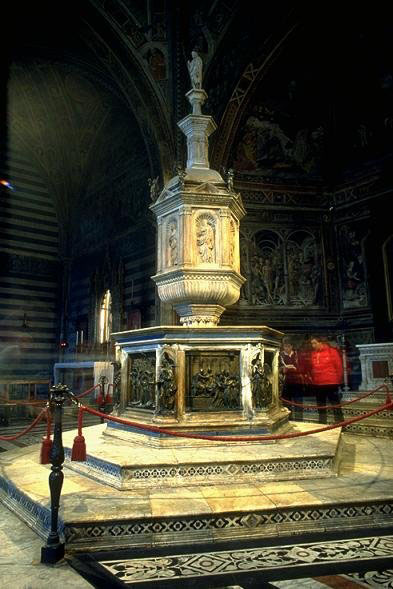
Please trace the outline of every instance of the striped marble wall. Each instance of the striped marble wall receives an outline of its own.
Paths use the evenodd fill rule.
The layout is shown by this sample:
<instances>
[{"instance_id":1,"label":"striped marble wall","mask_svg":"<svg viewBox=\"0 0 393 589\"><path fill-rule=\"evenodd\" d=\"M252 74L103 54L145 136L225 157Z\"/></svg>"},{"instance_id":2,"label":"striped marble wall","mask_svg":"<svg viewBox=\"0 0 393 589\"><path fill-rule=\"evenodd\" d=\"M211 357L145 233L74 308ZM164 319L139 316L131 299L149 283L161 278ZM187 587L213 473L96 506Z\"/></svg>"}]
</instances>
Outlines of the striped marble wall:
<instances>
[{"instance_id":1,"label":"striped marble wall","mask_svg":"<svg viewBox=\"0 0 393 589\"><path fill-rule=\"evenodd\" d=\"M23 158L20 154L12 152L0 172L0 178L8 180L12 187L1 186L0 237L0 380L15 379L45 378L51 375L53 362L57 351L57 321L59 268L58 247L58 226L53 201L38 171L31 162Z\"/></svg>"},{"instance_id":2,"label":"striped marble wall","mask_svg":"<svg viewBox=\"0 0 393 589\"><path fill-rule=\"evenodd\" d=\"M145 228L136 230L124 237L116 237L111 244L111 253L105 263L106 254L101 250L90 256L86 255L74 261L71 273L69 300L69 315L67 340L69 344L66 355L73 354L76 342L76 331L89 326L88 342L84 332L84 343L89 349L94 343L94 335L91 322L94 312L95 294L91 279L95 272L105 274L109 277L107 283L100 285L102 292L97 292L98 296L103 295L106 288L110 289L114 295L115 290L119 288L121 318L117 319L113 326L114 331L126 329L130 319L128 315L137 309L141 312L142 327L147 327L156 324L155 286L150 277L155 273L155 239L154 230L152 226L148 232ZM120 267L122 274L119 284L117 275ZM105 264L111 266L109 270Z\"/></svg>"},{"instance_id":3,"label":"striped marble wall","mask_svg":"<svg viewBox=\"0 0 393 589\"><path fill-rule=\"evenodd\" d=\"M138 248L137 243L129 254L124 257L125 276L124 287L124 306L126 313L135 308L143 309L144 312L142 316L143 323L143 327L151 326L155 324L155 285L150 277L155 273L156 259L156 254L155 243L151 243L150 247L146 247L145 244Z\"/></svg>"}]
</instances>

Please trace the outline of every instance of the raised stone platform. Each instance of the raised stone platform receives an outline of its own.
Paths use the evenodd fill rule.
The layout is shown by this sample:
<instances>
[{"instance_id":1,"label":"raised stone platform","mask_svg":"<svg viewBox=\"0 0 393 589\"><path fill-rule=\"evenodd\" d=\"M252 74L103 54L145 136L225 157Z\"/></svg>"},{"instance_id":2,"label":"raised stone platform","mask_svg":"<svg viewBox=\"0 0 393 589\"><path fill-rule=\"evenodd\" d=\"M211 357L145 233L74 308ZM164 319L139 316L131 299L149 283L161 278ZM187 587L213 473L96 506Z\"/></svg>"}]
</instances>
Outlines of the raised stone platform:
<instances>
[{"instance_id":1,"label":"raised stone platform","mask_svg":"<svg viewBox=\"0 0 393 589\"><path fill-rule=\"evenodd\" d=\"M393 438L393 410L385 409L379 413L348 425L343 428L345 432L369 436ZM383 391L355 403L344 405L342 409L345 421L356 417L363 416L386 402L386 392ZM305 409L299 418L306 422L313 422L318 423L318 413L316 409ZM367 391L349 391L343 395L343 402L362 395ZM315 397L305 397L301 402L305 405L311 405L315 404ZM334 419L333 411L327 411L327 420L328 424L333 423Z\"/></svg>"},{"instance_id":2,"label":"raised stone platform","mask_svg":"<svg viewBox=\"0 0 393 589\"><path fill-rule=\"evenodd\" d=\"M367 527L392 527L393 521L393 441L342 434L342 455L337 476L283 481L270 480L262 475L252 483L240 482L237 476L228 477L227 484L211 484L164 486L159 478L146 487L120 491L109 485L66 468L61 503L60 520L68 551L109 549L134 546L173 545L198 542L212 542L240 538L259 538L329 530L348 530ZM3 453L0 457L0 499L43 538L47 537L50 519L48 477L51 468L38 464L39 447L38 445ZM89 445L97 433L97 427L85 428ZM295 424L299 431L311 424ZM299 440L292 440L294 448ZM273 450L276 446L269 446L269 453Z\"/></svg>"},{"instance_id":3,"label":"raised stone platform","mask_svg":"<svg viewBox=\"0 0 393 589\"><path fill-rule=\"evenodd\" d=\"M196 441L183 438L175 438L182 443L182 447L168 448L149 448L140 444L101 435L105 430L105 426L95 426L87 430L86 439L88 456L86 462L70 462L70 458L73 436L68 433L64 436L67 467L121 490L166 487L170 487L180 490L185 486L225 484L231 484L234 480L238 483L247 484L259 483L270 480L282 481L309 478L321 478L335 476L340 458L340 430L336 429L311 436L280 440L274 444L263 442L209 442L208 446L197 448L187 443ZM307 423L297 427L307 431L315 428Z\"/></svg>"}]
</instances>

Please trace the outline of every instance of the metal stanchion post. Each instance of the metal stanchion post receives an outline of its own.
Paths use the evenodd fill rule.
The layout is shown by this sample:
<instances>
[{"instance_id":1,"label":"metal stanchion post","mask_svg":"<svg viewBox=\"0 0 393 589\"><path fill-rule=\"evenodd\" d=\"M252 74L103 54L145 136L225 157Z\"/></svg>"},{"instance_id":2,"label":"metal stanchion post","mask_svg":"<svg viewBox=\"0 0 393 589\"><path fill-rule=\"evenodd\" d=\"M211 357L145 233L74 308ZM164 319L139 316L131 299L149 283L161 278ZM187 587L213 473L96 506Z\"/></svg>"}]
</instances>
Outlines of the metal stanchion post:
<instances>
[{"instance_id":1,"label":"metal stanchion post","mask_svg":"<svg viewBox=\"0 0 393 589\"><path fill-rule=\"evenodd\" d=\"M106 395L105 386L108 382L108 378L104 375L101 375L99 379L101 385L102 397L102 402L99 407L99 411L102 413L105 413L106 404L105 397ZM101 423L104 423L104 418L100 418Z\"/></svg>"},{"instance_id":2,"label":"metal stanchion post","mask_svg":"<svg viewBox=\"0 0 393 589\"><path fill-rule=\"evenodd\" d=\"M63 483L64 475L62 471L64 459L64 450L62 440L62 422L63 406L66 396L69 396L68 386L62 384L58 384L51 387L49 395L49 403L54 415L54 429L53 444L50 452L51 472L49 476L49 484L51 500L51 530L46 545L41 548L41 563L48 564L54 564L64 557L65 549L65 543L60 541L58 530L58 516L61 492Z\"/></svg>"}]
</instances>

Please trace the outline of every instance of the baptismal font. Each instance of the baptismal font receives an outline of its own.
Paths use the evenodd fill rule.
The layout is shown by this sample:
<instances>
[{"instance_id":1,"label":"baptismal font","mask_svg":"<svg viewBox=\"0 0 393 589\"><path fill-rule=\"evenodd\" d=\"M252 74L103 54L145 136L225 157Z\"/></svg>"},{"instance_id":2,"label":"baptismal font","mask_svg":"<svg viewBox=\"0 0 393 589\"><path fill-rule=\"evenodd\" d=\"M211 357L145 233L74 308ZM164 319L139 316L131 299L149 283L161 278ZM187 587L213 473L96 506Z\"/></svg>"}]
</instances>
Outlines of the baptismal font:
<instances>
[{"instance_id":1,"label":"baptismal font","mask_svg":"<svg viewBox=\"0 0 393 589\"><path fill-rule=\"evenodd\" d=\"M173 306L180 318L181 326L161 326L112 334L116 342L117 357L121 364L121 402L120 413L123 417L146 424L159 424L161 428L186 432L238 434L249 432L267 434L288 427L288 410L282 406L279 397L278 354L282 333L264 326L217 326L226 306L236 303L245 279L240 275L239 225L245 211L240 194L233 189L233 174L230 169L225 182L219 173L209 167L208 136L217 129L213 117L202 114L202 107L208 96L202 87L202 60L194 50L188 64L192 88L186 95L193 111L177 124L187 137L187 166L165 185L150 207L157 219L157 272L152 278L156 283L160 300ZM108 432L155 445L179 443L178 439L162 436L150 436L109 424ZM189 438L186 443L197 443Z\"/></svg>"}]
</instances>

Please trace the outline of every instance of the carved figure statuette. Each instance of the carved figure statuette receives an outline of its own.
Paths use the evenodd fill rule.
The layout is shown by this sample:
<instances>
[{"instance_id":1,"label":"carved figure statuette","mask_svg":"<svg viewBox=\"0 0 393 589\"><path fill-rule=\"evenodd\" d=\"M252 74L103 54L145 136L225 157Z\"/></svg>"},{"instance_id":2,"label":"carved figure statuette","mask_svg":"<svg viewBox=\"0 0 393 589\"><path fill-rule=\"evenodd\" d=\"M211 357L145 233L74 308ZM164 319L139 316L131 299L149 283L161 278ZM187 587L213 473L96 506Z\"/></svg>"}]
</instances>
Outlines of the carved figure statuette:
<instances>
[{"instance_id":1,"label":"carved figure statuette","mask_svg":"<svg viewBox=\"0 0 393 589\"><path fill-rule=\"evenodd\" d=\"M252 360L251 367L251 380L253 407L259 409L266 409L272 404L272 383L269 377L270 366L267 364L262 365L260 354L259 354Z\"/></svg>"},{"instance_id":2,"label":"carved figure statuette","mask_svg":"<svg viewBox=\"0 0 393 589\"><path fill-rule=\"evenodd\" d=\"M175 397L177 389L175 382L175 363L165 351L161 364L157 384L158 394L156 414L168 414L173 412L175 405Z\"/></svg>"},{"instance_id":3,"label":"carved figure statuette","mask_svg":"<svg viewBox=\"0 0 393 589\"><path fill-rule=\"evenodd\" d=\"M206 218L202 218L199 222L197 228L197 244L199 255L201 261L210 263L214 262L215 256L215 235L213 223Z\"/></svg>"},{"instance_id":4,"label":"carved figure statuette","mask_svg":"<svg viewBox=\"0 0 393 589\"><path fill-rule=\"evenodd\" d=\"M169 230L168 244L169 250L169 261L171 266L177 265L178 261L178 248L177 229L176 222L170 223Z\"/></svg>"},{"instance_id":5,"label":"carved figure statuette","mask_svg":"<svg viewBox=\"0 0 393 589\"><path fill-rule=\"evenodd\" d=\"M227 172L227 187L230 192L233 192L234 190L234 172L233 168L229 168Z\"/></svg>"},{"instance_id":6,"label":"carved figure statuette","mask_svg":"<svg viewBox=\"0 0 393 589\"><path fill-rule=\"evenodd\" d=\"M191 56L192 54L192 59L187 62L188 69L191 81L192 89L202 89L202 73L203 63L201 58L196 51L192 51Z\"/></svg>"},{"instance_id":7,"label":"carved figure statuette","mask_svg":"<svg viewBox=\"0 0 393 589\"><path fill-rule=\"evenodd\" d=\"M159 195L159 178L158 176L153 179L149 177L148 182L150 189L150 197L153 203L154 202L156 201Z\"/></svg>"}]
</instances>

